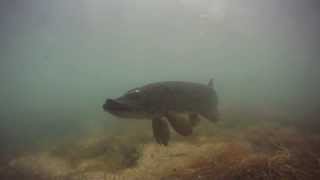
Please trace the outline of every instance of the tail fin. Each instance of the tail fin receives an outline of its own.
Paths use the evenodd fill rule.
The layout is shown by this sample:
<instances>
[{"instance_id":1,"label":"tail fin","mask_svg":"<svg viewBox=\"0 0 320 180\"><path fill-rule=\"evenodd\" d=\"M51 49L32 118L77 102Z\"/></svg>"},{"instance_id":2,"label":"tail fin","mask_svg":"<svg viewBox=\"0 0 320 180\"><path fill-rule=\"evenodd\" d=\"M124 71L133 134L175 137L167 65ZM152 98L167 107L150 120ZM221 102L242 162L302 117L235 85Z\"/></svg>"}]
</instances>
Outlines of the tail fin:
<instances>
[{"instance_id":1,"label":"tail fin","mask_svg":"<svg viewBox=\"0 0 320 180\"><path fill-rule=\"evenodd\" d=\"M213 79L212 77L209 81L208 86L213 89L214 88Z\"/></svg>"}]
</instances>

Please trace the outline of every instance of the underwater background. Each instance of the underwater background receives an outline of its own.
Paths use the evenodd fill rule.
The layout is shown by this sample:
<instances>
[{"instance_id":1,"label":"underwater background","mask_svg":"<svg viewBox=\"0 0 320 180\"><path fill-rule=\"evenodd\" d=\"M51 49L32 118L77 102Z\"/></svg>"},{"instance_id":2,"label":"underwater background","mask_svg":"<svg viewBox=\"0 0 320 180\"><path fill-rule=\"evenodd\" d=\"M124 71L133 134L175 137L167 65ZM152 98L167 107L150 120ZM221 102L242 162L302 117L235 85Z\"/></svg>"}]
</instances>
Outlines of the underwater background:
<instances>
[{"instance_id":1,"label":"underwater background","mask_svg":"<svg viewBox=\"0 0 320 180\"><path fill-rule=\"evenodd\" d=\"M320 5L316 0L259 0L90 0L0 0L0 179L162 179L214 179L222 180L229 179L320 179L320 63L319 59ZM156 144L153 138L150 120L137 120L117 118L103 111L102 106L106 98L118 97L130 89L158 81L187 81L207 84L211 77L214 81L219 100L220 121L216 123L203 121L196 127L192 136L186 138L173 133L172 141L167 148Z\"/></svg>"}]
</instances>

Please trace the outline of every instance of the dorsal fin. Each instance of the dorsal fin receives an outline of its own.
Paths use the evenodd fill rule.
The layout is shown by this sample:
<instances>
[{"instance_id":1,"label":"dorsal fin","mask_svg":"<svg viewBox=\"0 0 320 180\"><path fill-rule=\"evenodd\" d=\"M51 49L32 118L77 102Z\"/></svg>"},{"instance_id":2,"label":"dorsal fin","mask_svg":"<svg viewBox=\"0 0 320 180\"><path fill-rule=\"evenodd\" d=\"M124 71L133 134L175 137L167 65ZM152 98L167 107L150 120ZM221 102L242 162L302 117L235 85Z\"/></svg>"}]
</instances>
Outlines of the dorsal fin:
<instances>
[{"instance_id":1,"label":"dorsal fin","mask_svg":"<svg viewBox=\"0 0 320 180\"><path fill-rule=\"evenodd\" d=\"M208 85L210 88L214 88L213 79L212 77L209 81Z\"/></svg>"}]
</instances>

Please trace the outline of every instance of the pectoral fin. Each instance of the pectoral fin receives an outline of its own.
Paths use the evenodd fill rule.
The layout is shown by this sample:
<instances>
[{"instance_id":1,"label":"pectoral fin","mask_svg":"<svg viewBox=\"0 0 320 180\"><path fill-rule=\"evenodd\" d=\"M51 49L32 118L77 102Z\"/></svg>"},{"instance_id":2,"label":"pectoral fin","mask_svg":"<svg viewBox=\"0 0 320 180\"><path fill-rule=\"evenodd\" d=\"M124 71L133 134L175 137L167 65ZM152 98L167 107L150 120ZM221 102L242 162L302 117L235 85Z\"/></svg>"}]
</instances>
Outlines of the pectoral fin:
<instances>
[{"instance_id":1,"label":"pectoral fin","mask_svg":"<svg viewBox=\"0 0 320 180\"><path fill-rule=\"evenodd\" d=\"M152 122L153 134L156 140L159 144L168 145L168 142L170 138L170 132L168 124L166 121L167 120L163 117L160 118L158 117L154 118L153 117Z\"/></svg>"},{"instance_id":2,"label":"pectoral fin","mask_svg":"<svg viewBox=\"0 0 320 180\"><path fill-rule=\"evenodd\" d=\"M172 112L168 112L167 115L167 117L174 130L178 133L183 136L187 136L192 134L192 126L188 118L182 115Z\"/></svg>"}]
</instances>

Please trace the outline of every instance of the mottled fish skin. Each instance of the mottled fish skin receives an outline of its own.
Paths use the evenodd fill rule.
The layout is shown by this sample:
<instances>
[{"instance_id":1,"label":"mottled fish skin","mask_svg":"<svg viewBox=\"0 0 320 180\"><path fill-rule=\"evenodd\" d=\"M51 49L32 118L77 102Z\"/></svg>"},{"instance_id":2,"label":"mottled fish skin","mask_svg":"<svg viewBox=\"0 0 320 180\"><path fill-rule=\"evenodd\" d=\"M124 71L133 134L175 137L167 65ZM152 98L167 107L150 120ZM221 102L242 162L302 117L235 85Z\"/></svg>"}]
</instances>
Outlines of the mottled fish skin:
<instances>
[{"instance_id":1,"label":"mottled fish skin","mask_svg":"<svg viewBox=\"0 0 320 180\"><path fill-rule=\"evenodd\" d=\"M159 144L167 145L170 137L170 132L166 121L167 119L175 131L184 136L191 135L192 133L192 128L199 120L200 115L213 122L218 121L218 112L217 108L218 102L217 96L213 86L212 78L208 84L208 85L198 83L178 81L168 81L148 84L144 86L132 89L119 98L113 99L107 99L103 107L105 111L107 111L116 116L127 118L143 118L152 119L152 125L155 138ZM188 118L184 118L178 114L185 113L189 115Z\"/></svg>"},{"instance_id":2,"label":"mottled fish skin","mask_svg":"<svg viewBox=\"0 0 320 180\"><path fill-rule=\"evenodd\" d=\"M172 81L173 82L164 82L156 83L144 86L138 89L146 94L145 105L145 110L150 113L158 113L163 114L169 111L184 112L192 112L201 114L206 117L206 115L216 110L217 106L217 97L214 89L206 85L196 83Z\"/></svg>"}]
</instances>

